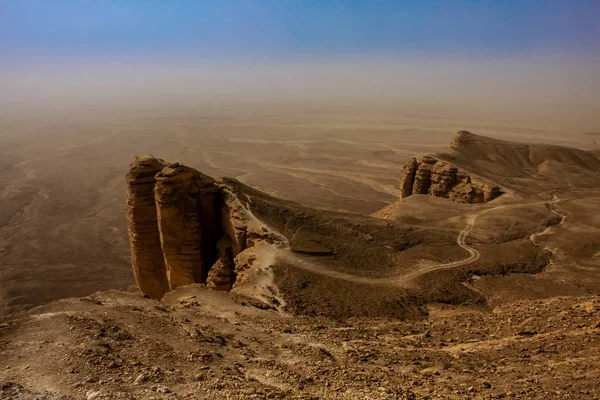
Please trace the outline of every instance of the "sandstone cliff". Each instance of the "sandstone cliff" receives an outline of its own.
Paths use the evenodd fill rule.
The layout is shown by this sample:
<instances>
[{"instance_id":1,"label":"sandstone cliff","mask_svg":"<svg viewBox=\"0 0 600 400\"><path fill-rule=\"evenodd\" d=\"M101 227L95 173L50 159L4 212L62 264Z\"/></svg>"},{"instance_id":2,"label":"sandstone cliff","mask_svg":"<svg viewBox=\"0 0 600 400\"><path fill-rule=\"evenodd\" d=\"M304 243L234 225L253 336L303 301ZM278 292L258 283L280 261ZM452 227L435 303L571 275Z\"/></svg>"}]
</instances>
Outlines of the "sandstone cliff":
<instances>
[{"instance_id":1,"label":"sandstone cliff","mask_svg":"<svg viewBox=\"0 0 600 400\"><path fill-rule=\"evenodd\" d=\"M156 182L155 175L166 166L165 162L150 156L136 157L130 166L130 170L126 178L128 187L126 205L126 214L134 275L139 288L142 293L152 298L161 298L169 289L161 246L154 195L154 187Z\"/></svg>"},{"instance_id":2,"label":"sandstone cliff","mask_svg":"<svg viewBox=\"0 0 600 400\"><path fill-rule=\"evenodd\" d=\"M169 284L171 291L177 287L206 281L210 269L216 260L216 244L219 236L218 217L218 198L219 190L213 179L191 168L174 163L166 167L156 175L157 183L154 190L162 250L164 257Z\"/></svg>"},{"instance_id":3,"label":"sandstone cliff","mask_svg":"<svg viewBox=\"0 0 600 400\"><path fill-rule=\"evenodd\" d=\"M196 283L205 283L209 288L219 291L230 291L234 285L239 269L236 265L237 255L261 242L274 243L284 240L268 230L253 214L248 207L249 197L243 201L231 189L229 179L218 182L194 169L177 163L170 164L150 156L140 156L135 159L127 176L128 189L127 196L127 219L131 249L133 270L140 291L151 298L160 299L165 293L178 287Z\"/></svg>"},{"instance_id":4,"label":"sandstone cliff","mask_svg":"<svg viewBox=\"0 0 600 400\"><path fill-rule=\"evenodd\" d=\"M499 187L488 183L449 163L431 156L424 156L419 161L415 158L411 159L404 168L400 184L400 197L404 198L414 194L427 194L438 197L447 198L454 201L464 203L485 203L503 194Z\"/></svg>"}]
</instances>

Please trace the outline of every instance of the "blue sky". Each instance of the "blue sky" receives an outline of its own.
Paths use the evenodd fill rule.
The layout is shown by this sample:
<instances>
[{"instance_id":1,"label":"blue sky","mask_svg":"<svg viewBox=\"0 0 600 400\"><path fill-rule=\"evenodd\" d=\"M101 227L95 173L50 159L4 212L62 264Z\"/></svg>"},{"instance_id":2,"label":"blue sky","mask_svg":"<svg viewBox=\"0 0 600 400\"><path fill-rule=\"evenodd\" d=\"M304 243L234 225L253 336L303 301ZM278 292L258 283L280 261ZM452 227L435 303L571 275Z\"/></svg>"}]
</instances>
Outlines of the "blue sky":
<instances>
[{"instance_id":1,"label":"blue sky","mask_svg":"<svg viewBox=\"0 0 600 400\"><path fill-rule=\"evenodd\" d=\"M98 57L112 59L141 56L166 57L173 55L202 59L261 59L299 57L330 57L341 56L435 54L463 56L518 56L536 54L588 54L600 51L600 0L533 0L459 1L415 0L411 1L243 0L72 0L0 0L0 62L38 59Z\"/></svg>"}]
</instances>

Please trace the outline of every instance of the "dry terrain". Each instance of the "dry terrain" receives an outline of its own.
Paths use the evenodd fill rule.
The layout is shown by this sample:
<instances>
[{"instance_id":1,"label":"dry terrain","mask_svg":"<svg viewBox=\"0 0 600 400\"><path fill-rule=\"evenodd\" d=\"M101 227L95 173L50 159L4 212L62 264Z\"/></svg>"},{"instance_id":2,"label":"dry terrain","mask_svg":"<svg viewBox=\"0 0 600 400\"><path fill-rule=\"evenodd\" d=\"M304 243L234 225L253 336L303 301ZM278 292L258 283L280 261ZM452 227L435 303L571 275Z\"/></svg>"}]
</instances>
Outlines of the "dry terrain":
<instances>
[{"instance_id":1,"label":"dry terrain","mask_svg":"<svg viewBox=\"0 0 600 400\"><path fill-rule=\"evenodd\" d=\"M8 321L0 330L4 344L0 348L5 369L0 374L4 383L0 388L0 398L7 399L227 399L317 399L599 399L600 301L599 296L563 297L546 300L517 302L498 307L492 312L484 307L430 306L427 319L354 318L341 321L322 317L304 317L239 305L227 295L200 287L186 287L169 293L162 303L141 298L138 294L109 291L78 299L67 299L29 311L16 321Z\"/></svg>"},{"instance_id":2,"label":"dry terrain","mask_svg":"<svg viewBox=\"0 0 600 400\"><path fill-rule=\"evenodd\" d=\"M441 399L449 398L600 399L600 218L600 161L593 135L558 130L469 121L469 129L480 135L460 131L466 122L447 119L307 112L249 115L146 118L110 121L80 120L68 123L4 122L1 178L0 251L0 390L0 399L133 399L222 398ZM134 285L125 218L126 167L136 154L153 154L173 163L161 173L173 173L184 164L212 176L229 176L217 181L219 191L228 195L222 207L244 239L234 255L233 287L229 293L209 290L203 283L174 288L159 301L143 297ZM188 229L177 223L164 213L160 229ZM409 159L429 156L411 169Z\"/></svg>"},{"instance_id":3,"label":"dry terrain","mask_svg":"<svg viewBox=\"0 0 600 400\"><path fill-rule=\"evenodd\" d=\"M155 154L167 160L178 161L212 176L229 176L278 197L296 201L306 206L366 215L377 211L398 199L398 183L404 163L413 156L444 150L457 130L468 128L478 133L510 140L558 144L587 149L597 148L596 137L585 132L571 132L567 135L559 128L499 122L494 126L487 121L424 117L414 113L400 111L397 118L388 113L360 113L286 110L275 112L212 111L206 114L165 117L123 117L110 115L102 117L68 116L47 118L17 116L0 120L0 315L65 297L87 295L97 290L126 287L132 284L123 205L125 201L124 178L127 166L135 154Z\"/></svg>"}]
</instances>

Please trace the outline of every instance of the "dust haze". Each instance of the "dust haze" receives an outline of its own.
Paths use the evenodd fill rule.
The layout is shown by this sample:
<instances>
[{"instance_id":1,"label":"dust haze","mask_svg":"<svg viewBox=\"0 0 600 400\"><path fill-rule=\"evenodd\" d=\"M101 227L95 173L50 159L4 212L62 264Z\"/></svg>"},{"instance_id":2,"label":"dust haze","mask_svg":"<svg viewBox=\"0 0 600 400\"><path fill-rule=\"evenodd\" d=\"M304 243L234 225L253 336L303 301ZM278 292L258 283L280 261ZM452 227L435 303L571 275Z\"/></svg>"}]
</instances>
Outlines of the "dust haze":
<instances>
[{"instance_id":1,"label":"dust haze","mask_svg":"<svg viewBox=\"0 0 600 400\"><path fill-rule=\"evenodd\" d=\"M355 105L367 111L380 110L399 112L417 112L431 116L480 117L500 119L517 119L557 124L574 129L597 130L599 126L600 82L597 75L600 59L594 56L578 57L535 56L514 58L493 57L463 58L438 56L434 57L387 57L265 61L232 60L219 62L198 60L151 59L110 62L103 60L45 60L37 65L32 59L24 65L8 64L0 68L0 87L3 94L0 100L0 111L11 116L53 112L90 112L97 110L128 112L152 109L164 113L242 105L250 111L253 106L278 105L296 103L313 104L317 109Z\"/></svg>"},{"instance_id":2,"label":"dust haze","mask_svg":"<svg viewBox=\"0 0 600 400\"><path fill-rule=\"evenodd\" d=\"M380 399L450 398L597 398L600 296L600 86L594 57L564 60L554 57L463 59L442 57L215 62L174 60L168 58L117 62L95 60L0 66L0 398L47 399L299 398Z\"/></svg>"},{"instance_id":3,"label":"dust haze","mask_svg":"<svg viewBox=\"0 0 600 400\"><path fill-rule=\"evenodd\" d=\"M598 149L600 85L594 70L598 59L593 57L564 60L554 57L463 59L437 56L396 57L214 62L178 59L136 59L108 62L102 58L76 61L72 59L2 65L0 79L0 147L3 208L0 212L0 257L2 263L0 307L4 312L18 310L60 297L87 294L100 289L126 286L131 283L124 216L124 169L137 154L157 154L169 160L183 162L213 176L230 176L273 195L317 208L365 214L374 213L397 199L402 165L412 157L445 149L454 132L467 128L481 134L509 140L565 145L585 149ZM57 271L52 278L44 276L47 270Z\"/></svg>"}]
</instances>

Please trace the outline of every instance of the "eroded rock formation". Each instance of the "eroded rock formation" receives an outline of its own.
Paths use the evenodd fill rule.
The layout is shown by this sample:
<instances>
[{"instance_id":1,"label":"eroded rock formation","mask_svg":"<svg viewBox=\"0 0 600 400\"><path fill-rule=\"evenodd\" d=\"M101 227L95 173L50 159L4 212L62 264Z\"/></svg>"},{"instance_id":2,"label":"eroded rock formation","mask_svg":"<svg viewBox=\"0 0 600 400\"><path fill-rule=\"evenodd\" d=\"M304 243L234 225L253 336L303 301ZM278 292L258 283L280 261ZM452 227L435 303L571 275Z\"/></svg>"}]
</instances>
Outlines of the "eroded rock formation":
<instances>
[{"instance_id":1,"label":"eroded rock formation","mask_svg":"<svg viewBox=\"0 0 600 400\"><path fill-rule=\"evenodd\" d=\"M483 181L463 170L447 162L431 156L424 156L419 161L415 158L411 159L404 168L400 184L400 197L404 198L416 194L428 194L433 196L447 198L451 200L463 203L486 203L502 194L500 188Z\"/></svg>"},{"instance_id":2,"label":"eroded rock formation","mask_svg":"<svg viewBox=\"0 0 600 400\"><path fill-rule=\"evenodd\" d=\"M139 288L142 293L153 298L161 298L169 289L164 260L160 240L154 194L156 180L154 176L166 166L165 162L150 156L139 156L131 163L129 172L126 178L128 187L126 205L126 214L134 275Z\"/></svg>"},{"instance_id":3,"label":"eroded rock formation","mask_svg":"<svg viewBox=\"0 0 600 400\"><path fill-rule=\"evenodd\" d=\"M212 267L208 275L207 282L207 286L213 290L224 291L229 291L232 287L235 281L235 257L247 247L247 237L248 229L246 220L241 214L241 206L236 196L231 193L227 188L221 186L221 202L218 210L221 230L219 239L216 245L218 260Z\"/></svg>"},{"instance_id":4,"label":"eroded rock formation","mask_svg":"<svg viewBox=\"0 0 600 400\"><path fill-rule=\"evenodd\" d=\"M242 201L232 189L237 181L225 180L218 182L194 169L177 163L168 164L151 156L142 156L135 159L127 176L128 189L127 198L127 216L133 269L137 283L142 293L159 300L165 293L178 287L195 283L204 283L213 290L230 291L236 280L236 257L246 249L260 242L274 243L283 240L268 229L253 215L249 208L250 197Z\"/></svg>"},{"instance_id":5,"label":"eroded rock formation","mask_svg":"<svg viewBox=\"0 0 600 400\"><path fill-rule=\"evenodd\" d=\"M205 282L210 268L217 261L216 246L220 231L218 224L218 201L219 189L213 179L191 168L174 163L166 167L156 174L156 185L154 190L160 237L170 289L194 283Z\"/></svg>"},{"instance_id":6,"label":"eroded rock formation","mask_svg":"<svg viewBox=\"0 0 600 400\"><path fill-rule=\"evenodd\" d=\"M419 165L418 161L414 158L405 165L402 176L400 182L400 189L401 197L403 198L411 195L413 191L414 180L417 169Z\"/></svg>"}]
</instances>

